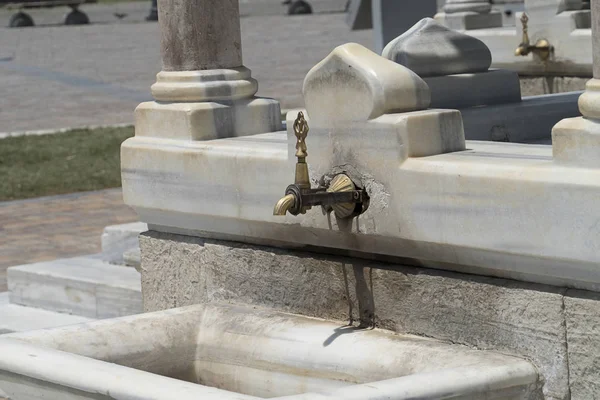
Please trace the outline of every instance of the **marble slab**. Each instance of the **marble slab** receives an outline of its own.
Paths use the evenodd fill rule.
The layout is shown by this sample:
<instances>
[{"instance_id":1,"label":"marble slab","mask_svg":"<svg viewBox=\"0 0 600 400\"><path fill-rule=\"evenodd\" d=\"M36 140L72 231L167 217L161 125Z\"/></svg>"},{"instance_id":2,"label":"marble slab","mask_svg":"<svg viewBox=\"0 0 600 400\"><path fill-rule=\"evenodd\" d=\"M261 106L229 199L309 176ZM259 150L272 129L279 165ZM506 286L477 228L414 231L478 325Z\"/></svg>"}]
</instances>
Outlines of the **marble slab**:
<instances>
[{"instance_id":1,"label":"marble slab","mask_svg":"<svg viewBox=\"0 0 600 400\"><path fill-rule=\"evenodd\" d=\"M58 260L12 267L7 270L7 277L11 304L33 307L91 318L107 318L133 314L142 312L141 289L139 274L135 269L112 265L100 260L84 257Z\"/></svg>"}]
</instances>

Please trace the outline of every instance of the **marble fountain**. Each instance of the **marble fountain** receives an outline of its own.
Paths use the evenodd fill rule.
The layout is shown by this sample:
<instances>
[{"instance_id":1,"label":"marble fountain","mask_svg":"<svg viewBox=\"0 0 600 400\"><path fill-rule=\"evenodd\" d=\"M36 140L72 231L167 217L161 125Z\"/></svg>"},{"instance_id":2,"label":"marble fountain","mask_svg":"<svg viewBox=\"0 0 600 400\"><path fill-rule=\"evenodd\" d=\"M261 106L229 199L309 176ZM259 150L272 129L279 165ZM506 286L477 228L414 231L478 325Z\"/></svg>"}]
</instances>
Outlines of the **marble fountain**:
<instances>
[{"instance_id":1,"label":"marble fountain","mask_svg":"<svg viewBox=\"0 0 600 400\"><path fill-rule=\"evenodd\" d=\"M600 63L570 116L553 96L522 100L514 73L490 68L489 48L482 42L426 18L387 46L381 56L353 42L336 48L306 75L303 90L305 109L288 113L285 131L281 126L278 101L254 97L258 85L242 62L238 0L159 0L163 68L151 90L156 101L141 104L136 110L136 135L122 144L122 177L125 202L134 207L149 230L140 236L142 297L146 313L63 327L0 336L0 389L9 399L258 399L592 399L600 396L600 205ZM600 60L600 3L591 4L593 56Z\"/></svg>"}]
</instances>

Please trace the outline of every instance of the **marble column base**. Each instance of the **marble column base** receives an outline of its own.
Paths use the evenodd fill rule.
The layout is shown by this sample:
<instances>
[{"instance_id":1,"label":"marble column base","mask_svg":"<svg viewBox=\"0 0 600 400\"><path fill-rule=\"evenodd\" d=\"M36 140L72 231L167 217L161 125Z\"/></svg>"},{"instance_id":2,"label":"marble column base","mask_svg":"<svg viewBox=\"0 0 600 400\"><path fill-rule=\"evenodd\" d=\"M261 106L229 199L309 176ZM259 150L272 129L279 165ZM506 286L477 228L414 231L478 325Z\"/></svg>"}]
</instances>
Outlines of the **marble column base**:
<instances>
[{"instance_id":1,"label":"marble column base","mask_svg":"<svg viewBox=\"0 0 600 400\"><path fill-rule=\"evenodd\" d=\"M252 97L258 91L258 82L251 77L251 71L247 68L242 66L235 68L186 71L162 71L157 74L157 82L151 86L152 96L159 101L210 101L233 100Z\"/></svg>"},{"instance_id":2,"label":"marble column base","mask_svg":"<svg viewBox=\"0 0 600 400\"><path fill-rule=\"evenodd\" d=\"M466 12L448 13L439 13L435 15L434 19L439 23L453 30L469 30L502 27L502 13L495 11L487 13Z\"/></svg>"},{"instance_id":3,"label":"marble column base","mask_svg":"<svg viewBox=\"0 0 600 400\"><path fill-rule=\"evenodd\" d=\"M590 79L586 84L586 88L585 92L581 95L578 101L579 108L583 116L589 118L600 120L600 79Z\"/></svg>"},{"instance_id":4,"label":"marble column base","mask_svg":"<svg viewBox=\"0 0 600 400\"><path fill-rule=\"evenodd\" d=\"M186 140L209 140L228 137L243 136L282 130L280 103L274 99L252 97L252 98L223 102L183 102L173 103L145 102L140 104L135 111L136 136L156 137L160 138Z\"/></svg>"},{"instance_id":5,"label":"marble column base","mask_svg":"<svg viewBox=\"0 0 600 400\"><path fill-rule=\"evenodd\" d=\"M554 160L559 163L588 168L600 168L600 121L590 119L583 117L578 117L560 120L554 127L552 131L552 144Z\"/></svg>"}]
</instances>

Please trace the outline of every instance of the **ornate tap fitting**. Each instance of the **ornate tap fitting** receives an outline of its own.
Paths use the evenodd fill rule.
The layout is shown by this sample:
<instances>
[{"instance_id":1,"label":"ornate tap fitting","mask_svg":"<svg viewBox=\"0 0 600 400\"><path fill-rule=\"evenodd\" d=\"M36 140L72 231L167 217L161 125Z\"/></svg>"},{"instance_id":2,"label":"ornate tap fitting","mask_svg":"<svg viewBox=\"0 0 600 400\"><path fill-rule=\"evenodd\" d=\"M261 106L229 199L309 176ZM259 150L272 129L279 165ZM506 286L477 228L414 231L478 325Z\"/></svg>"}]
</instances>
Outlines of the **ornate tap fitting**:
<instances>
[{"instance_id":1,"label":"ornate tap fitting","mask_svg":"<svg viewBox=\"0 0 600 400\"><path fill-rule=\"evenodd\" d=\"M531 45L528 33L528 23L529 19L526 13L523 13L520 19L522 26L523 33L521 42L515 51L515 56L526 56L531 53L537 54L541 60L546 61L549 57L553 49L549 42L545 39L540 39L533 45Z\"/></svg>"},{"instance_id":2,"label":"ornate tap fitting","mask_svg":"<svg viewBox=\"0 0 600 400\"><path fill-rule=\"evenodd\" d=\"M299 112L293 126L297 140L296 145L296 154L297 160L295 172L295 182L286 188L285 196L277 202L273 214L279 216L284 216L288 212L293 215L303 214L314 206L320 205L333 211L338 218L348 218L360 214L365 210L368 203L368 194L362 189L358 189L352 180L346 174L339 174L333 177L328 187L311 188L306 158L308 155L306 143L306 138L309 131L308 125L303 113Z\"/></svg>"}]
</instances>

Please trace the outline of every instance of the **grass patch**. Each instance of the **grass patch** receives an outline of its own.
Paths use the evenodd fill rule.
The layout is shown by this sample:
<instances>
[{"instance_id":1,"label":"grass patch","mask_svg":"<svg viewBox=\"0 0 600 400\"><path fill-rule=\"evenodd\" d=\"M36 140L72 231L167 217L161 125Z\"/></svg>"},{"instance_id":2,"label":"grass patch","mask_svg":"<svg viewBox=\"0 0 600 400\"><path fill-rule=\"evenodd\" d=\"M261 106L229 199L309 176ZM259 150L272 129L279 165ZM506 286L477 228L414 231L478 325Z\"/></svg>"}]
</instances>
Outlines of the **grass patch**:
<instances>
[{"instance_id":1,"label":"grass patch","mask_svg":"<svg viewBox=\"0 0 600 400\"><path fill-rule=\"evenodd\" d=\"M20 199L117 187L121 187L120 166L120 144L134 134L134 127L119 127L117 128L79 129L61 133L37 136L10 137L0 140L0 201Z\"/></svg>"}]
</instances>

